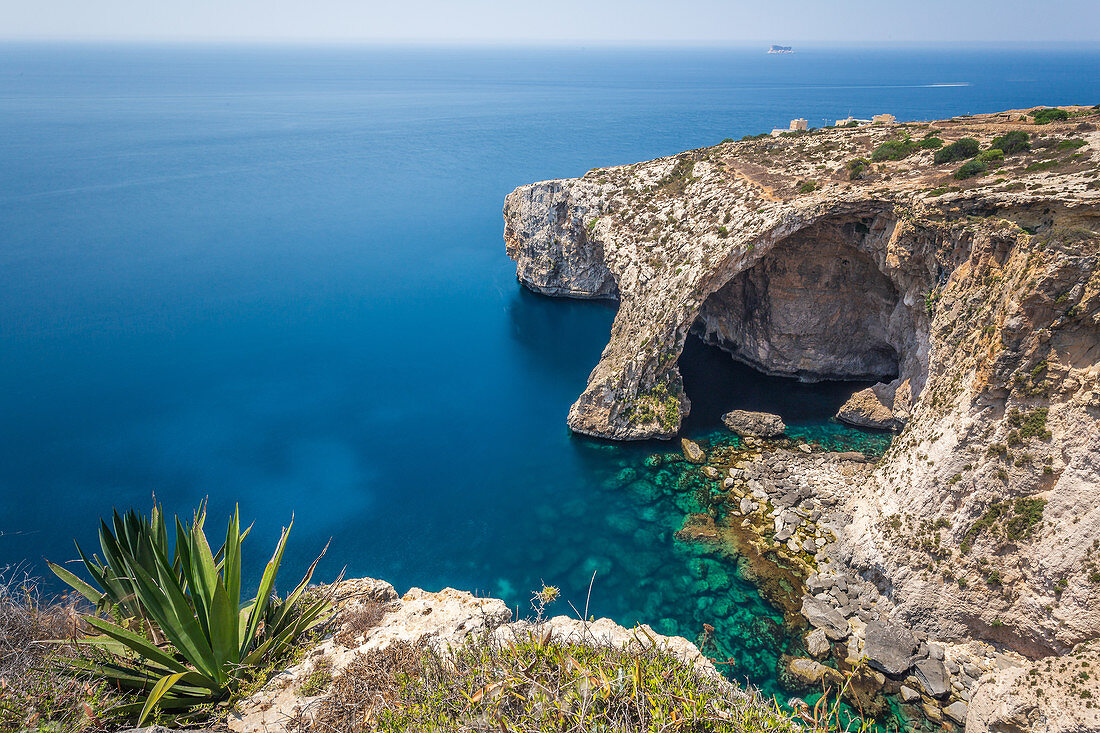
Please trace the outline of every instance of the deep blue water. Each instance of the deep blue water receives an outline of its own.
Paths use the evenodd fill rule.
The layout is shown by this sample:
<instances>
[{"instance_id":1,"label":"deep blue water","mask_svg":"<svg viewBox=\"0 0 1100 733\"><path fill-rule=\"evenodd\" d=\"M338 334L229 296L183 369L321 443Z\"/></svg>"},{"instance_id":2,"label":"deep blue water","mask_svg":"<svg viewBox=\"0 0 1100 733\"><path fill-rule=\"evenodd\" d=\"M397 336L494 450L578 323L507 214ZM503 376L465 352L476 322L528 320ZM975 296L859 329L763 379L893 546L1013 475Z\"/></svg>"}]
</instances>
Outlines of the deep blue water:
<instances>
[{"instance_id":1,"label":"deep blue water","mask_svg":"<svg viewBox=\"0 0 1100 733\"><path fill-rule=\"evenodd\" d=\"M615 310L607 304L547 300L519 289L502 246L501 199L516 185L659 156L785 125L794 116L811 121L889 111L901 119L924 119L1034 105L1100 102L1100 51L802 50L792 56L767 56L758 49L365 49L0 46L0 565L73 557L71 538L92 544L98 516L115 507L147 507L154 491L169 511L186 513L209 495L213 525L239 500L243 516L258 527L249 541L253 570L266 559L280 525L296 516L286 572L297 573L331 536L333 544L320 573L383 576L400 589L449 585L501 595L521 608L540 581L557 584L579 606L597 569L590 612L695 637L704 621L717 625L723 650L740 658L740 673L774 691L774 644L758 625L776 614L720 563L672 540L692 497L675 494L676 469L644 467L644 457L668 445L618 447L571 437L563 420L603 347ZM687 430L707 437L726 408L781 406L796 432L859 441L865 437L826 420L849 387L801 387L766 379L694 344L686 382L699 407Z\"/></svg>"}]
</instances>

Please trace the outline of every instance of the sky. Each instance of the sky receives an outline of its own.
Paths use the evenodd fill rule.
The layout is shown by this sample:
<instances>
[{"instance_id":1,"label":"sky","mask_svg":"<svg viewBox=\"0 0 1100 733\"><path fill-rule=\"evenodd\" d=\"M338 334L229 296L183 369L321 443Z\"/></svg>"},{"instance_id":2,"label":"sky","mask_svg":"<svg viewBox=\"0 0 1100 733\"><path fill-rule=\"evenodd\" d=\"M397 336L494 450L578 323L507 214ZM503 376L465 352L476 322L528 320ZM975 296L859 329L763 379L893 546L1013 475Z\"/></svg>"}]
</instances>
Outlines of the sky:
<instances>
[{"instance_id":1,"label":"sky","mask_svg":"<svg viewBox=\"0 0 1100 733\"><path fill-rule=\"evenodd\" d=\"M924 0L904 3L893 0L557 0L534 2L515 0L164 0L0 0L0 39L166 41L323 42L571 43L704 42L819 43L1051 42L1100 43L1100 0Z\"/></svg>"}]
</instances>

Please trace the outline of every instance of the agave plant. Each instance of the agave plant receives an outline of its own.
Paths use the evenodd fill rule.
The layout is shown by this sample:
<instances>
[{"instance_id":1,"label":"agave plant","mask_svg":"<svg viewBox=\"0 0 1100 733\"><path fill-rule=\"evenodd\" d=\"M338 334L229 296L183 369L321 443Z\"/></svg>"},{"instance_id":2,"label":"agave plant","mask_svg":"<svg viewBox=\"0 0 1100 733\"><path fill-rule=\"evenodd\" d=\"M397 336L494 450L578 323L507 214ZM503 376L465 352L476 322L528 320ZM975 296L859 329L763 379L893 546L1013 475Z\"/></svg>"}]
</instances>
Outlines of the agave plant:
<instances>
[{"instance_id":1,"label":"agave plant","mask_svg":"<svg viewBox=\"0 0 1100 733\"><path fill-rule=\"evenodd\" d=\"M124 689L145 693L144 701L131 707L135 712L140 705L139 724L155 709L178 711L222 699L239 686L247 670L281 657L302 634L328 619L331 607L328 598L305 600L303 596L321 556L314 561L299 584L283 601L273 596L274 584L293 521L285 529L263 574L254 598L241 606L241 544L249 530L241 532L237 508L230 519L224 544L217 553L212 552L204 532L205 506L200 506L188 528L177 517L175 550L170 556L162 511L155 506L148 521L131 510L124 518L115 512L112 527L101 521L100 542L105 558L89 557L78 547L82 562L99 589L53 563L49 566L60 578L114 618L111 622L95 614L85 620L103 635L81 641L109 652L105 659L70 661L74 669L99 674Z\"/></svg>"}]
</instances>

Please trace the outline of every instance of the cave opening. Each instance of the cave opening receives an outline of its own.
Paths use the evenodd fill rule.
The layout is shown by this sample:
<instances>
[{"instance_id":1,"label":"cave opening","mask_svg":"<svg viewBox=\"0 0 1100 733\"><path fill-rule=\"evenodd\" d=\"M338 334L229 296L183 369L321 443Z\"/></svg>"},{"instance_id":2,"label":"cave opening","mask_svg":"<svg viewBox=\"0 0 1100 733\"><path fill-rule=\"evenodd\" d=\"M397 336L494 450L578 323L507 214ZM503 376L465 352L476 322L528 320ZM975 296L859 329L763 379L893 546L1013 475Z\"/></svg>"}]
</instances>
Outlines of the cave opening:
<instances>
[{"instance_id":1,"label":"cave opening","mask_svg":"<svg viewBox=\"0 0 1100 733\"><path fill-rule=\"evenodd\" d=\"M779 413L788 424L826 424L852 393L879 382L891 382L902 370L907 342L904 334L913 332L913 313L873 257L877 244L892 231L893 221L873 217L853 218L826 220L793 234L773 246L749 268L734 275L704 301L678 363L692 408L684 426L689 430L717 427L723 414L735 408Z\"/></svg>"}]
</instances>

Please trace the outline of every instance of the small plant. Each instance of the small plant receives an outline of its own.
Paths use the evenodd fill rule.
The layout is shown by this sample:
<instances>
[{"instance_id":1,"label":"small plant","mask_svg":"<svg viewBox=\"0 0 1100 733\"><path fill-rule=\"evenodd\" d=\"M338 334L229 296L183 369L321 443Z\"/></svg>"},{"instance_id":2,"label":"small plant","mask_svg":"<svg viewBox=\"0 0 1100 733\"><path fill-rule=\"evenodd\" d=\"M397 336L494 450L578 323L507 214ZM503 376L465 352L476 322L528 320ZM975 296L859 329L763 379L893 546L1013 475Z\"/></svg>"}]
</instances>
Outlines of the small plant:
<instances>
[{"instance_id":1,"label":"small plant","mask_svg":"<svg viewBox=\"0 0 1100 733\"><path fill-rule=\"evenodd\" d=\"M985 173L988 169L988 165L978 160L970 160L963 164L953 175L954 179L963 180Z\"/></svg>"},{"instance_id":2,"label":"small plant","mask_svg":"<svg viewBox=\"0 0 1100 733\"><path fill-rule=\"evenodd\" d=\"M937 150L943 147L944 142L941 138L931 135L918 142L918 147L925 150Z\"/></svg>"},{"instance_id":3,"label":"small plant","mask_svg":"<svg viewBox=\"0 0 1100 733\"><path fill-rule=\"evenodd\" d=\"M717 233L720 238L725 238L729 236L729 231L727 227L723 225L717 228Z\"/></svg>"},{"instance_id":4,"label":"small plant","mask_svg":"<svg viewBox=\"0 0 1100 733\"><path fill-rule=\"evenodd\" d=\"M817 183L814 181L804 181L799 187L799 192L803 194L811 193L817 189Z\"/></svg>"},{"instance_id":5,"label":"small plant","mask_svg":"<svg viewBox=\"0 0 1100 733\"><path fill-rule=\"evenodd\" d=\"M1073 150L1079 149L1087 144L1087 141L1080 139L1066 139L1061 141L1057 144L1056 149L1060 151Z\"/></svg>"},{"instance_id":6,"label":"small plant","mask_svg":"<svg viewBox=\"0 0 1100 733\"><path fill-rule=\"evenodd\" d=\"M966 160L975 156L980 152L980 143L975 138L961 138L961 139L938 150L935 154L934 159L934 163L938 165L957 161Z\"/></svg>"},{"instance_id":7,"label":"small plant","mask_svg":"<svg viewBox=\"0 0 1100 733\"><path fill-rule=\"evenodd\" d=\"M850 180L858 180L863 178L866 172L871 166L871 162L865 158L857 158L847 161L846 166Z\"/></svg>"},{"instance_id":8,"label":"small plant","mask_svg":"<svg viewBox=\"0 0 1100 733\"><path fill-rule=\"evenodd\" d=\"M871 159L874 162L880 162L889 160L894 161L901 160L916 152L921 148L921 144L917 143L906 137L901 139L889 140L881 144L872 152Z\"/></svg>"}]
</instances>

